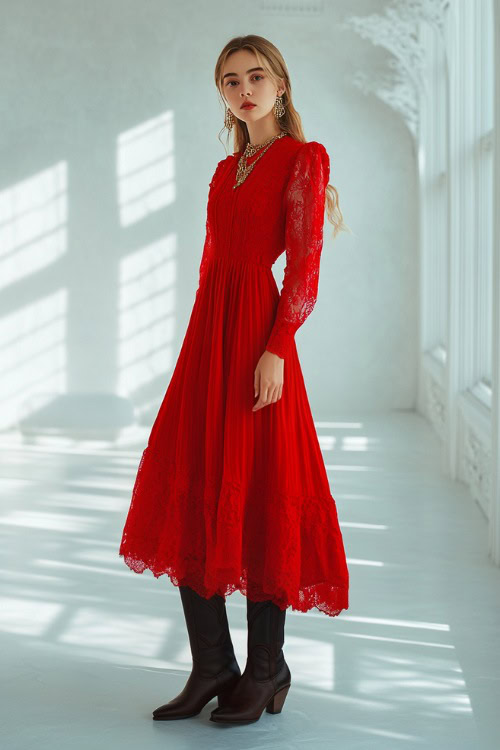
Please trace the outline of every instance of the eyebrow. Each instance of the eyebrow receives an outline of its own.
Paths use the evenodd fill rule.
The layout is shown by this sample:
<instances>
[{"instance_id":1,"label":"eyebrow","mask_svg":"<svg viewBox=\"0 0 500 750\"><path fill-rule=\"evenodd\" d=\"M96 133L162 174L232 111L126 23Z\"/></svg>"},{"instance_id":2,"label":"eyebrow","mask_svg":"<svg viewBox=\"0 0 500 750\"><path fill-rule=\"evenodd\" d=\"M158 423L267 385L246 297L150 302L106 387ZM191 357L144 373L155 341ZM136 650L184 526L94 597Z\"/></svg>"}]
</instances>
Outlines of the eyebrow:
<instances>
[{"instance_id":1,"label":"eyebrow","mask_svg":"<svg viewBox=\"0 0 500 750\"><path fill-rule=\"evenodd\" d=\"M248 73L255 71L263 71L264 73L264 69L261 67L257 67L246 70L248 71L245 72ZM223 81L226 77L231 76L236 76L239 74L235 73L226 73L223 77Z\"/></svg>"}]
</instances>

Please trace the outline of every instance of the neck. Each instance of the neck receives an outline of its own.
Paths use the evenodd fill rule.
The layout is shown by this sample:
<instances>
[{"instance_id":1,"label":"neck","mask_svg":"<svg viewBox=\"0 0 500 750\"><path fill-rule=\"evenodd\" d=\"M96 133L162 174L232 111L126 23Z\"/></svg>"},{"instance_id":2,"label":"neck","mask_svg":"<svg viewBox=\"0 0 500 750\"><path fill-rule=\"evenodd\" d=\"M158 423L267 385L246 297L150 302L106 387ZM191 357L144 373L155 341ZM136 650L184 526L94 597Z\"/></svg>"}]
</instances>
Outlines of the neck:
<instances>
[{"instance_id":1,"label":"neck","mask_svg":"<svg viewBox=\"0 0 500 750\"><path fill-rule=\"evenodd\" d=\"M272 112L271 111L270 116L264 117L255 122L247 124L247 127L249 135L250 143L255 146L265 142L274 136L279 134L281 129Z\"/></svg>"}]
</instances>

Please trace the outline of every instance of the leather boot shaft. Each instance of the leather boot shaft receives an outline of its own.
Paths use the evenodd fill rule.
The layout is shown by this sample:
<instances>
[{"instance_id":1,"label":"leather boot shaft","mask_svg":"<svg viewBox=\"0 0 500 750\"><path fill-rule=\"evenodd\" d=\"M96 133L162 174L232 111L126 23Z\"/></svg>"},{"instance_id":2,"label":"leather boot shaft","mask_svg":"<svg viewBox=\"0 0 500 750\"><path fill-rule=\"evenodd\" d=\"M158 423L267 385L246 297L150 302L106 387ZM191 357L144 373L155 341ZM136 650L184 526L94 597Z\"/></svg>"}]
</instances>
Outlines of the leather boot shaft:
<instances>
[{"instance_id":1,"label":"leather boot shaft","mask_svg":"<svg viewBox=\"0 0 500 750\"><path fill-rule=\"evenodd\" d=\"M182 691L174 698L153 711L153 718L162 720L187 718L196 715L213 697L218 696L219 704L223 703L242 674L236 659L230 634L225 603L225 599L217 594L207 600L189 587L180 585L180 593L192 656L193 668Z\"/></svg>"},{"instance_id":2,"label":"leather boot shaft","mask_svg":"<svg viewBox=\"0 0 500 750\"><path fill-rule=\"evenodd\" d=\"M248 627L247 648L247 660L245 669L228 699L225 706L221 705L211 713L211 720L232 723L240 722L245 723L257 721L265 709L270 713L280 713L291 684L291 674L283 653L286 609L282 610L271 600L255 602L247 598L247 623Z\"/></svg>"}]
</instances>

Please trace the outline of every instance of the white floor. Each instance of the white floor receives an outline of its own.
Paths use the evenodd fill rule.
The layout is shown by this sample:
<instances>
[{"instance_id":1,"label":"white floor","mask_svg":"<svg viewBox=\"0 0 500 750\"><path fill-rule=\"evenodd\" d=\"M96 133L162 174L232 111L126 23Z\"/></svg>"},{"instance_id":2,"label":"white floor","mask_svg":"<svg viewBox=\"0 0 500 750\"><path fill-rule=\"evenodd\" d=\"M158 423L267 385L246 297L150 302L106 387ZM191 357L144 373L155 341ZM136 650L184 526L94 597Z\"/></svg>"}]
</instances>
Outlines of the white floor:
<instances>
[{"instance_id":1,"label":"white floor","mask_svg":"<svg viewBox=\"0 0 500 750\"><path fill-rule=\"evenodd\" d=\"M1 436L0 574L1 694L1 747L10 750L80 749L195 748L338 748L348 750L364 748L494 749L500 730L500 572L486 557L486 521L462 485L448 481L441 473L440 444L424 420L413 413L395 413L317 424L345 541L351 577L350 608L335 619L315 610L306 614L287 610L284 652L292 674L292 684L281 715L266 714L254 725L220 726L208 720L215 699L195 718L170 722L153 722L150 711L180 692L190 671L190 654L178 590L166 576L136 575L118 556L119 542L143 442L108 450L98 446L22 445L15 436ZM246 627L244 598L238 591L227 599L230 624L241 669L245 662Z\"/></svg>"}]
</instances>

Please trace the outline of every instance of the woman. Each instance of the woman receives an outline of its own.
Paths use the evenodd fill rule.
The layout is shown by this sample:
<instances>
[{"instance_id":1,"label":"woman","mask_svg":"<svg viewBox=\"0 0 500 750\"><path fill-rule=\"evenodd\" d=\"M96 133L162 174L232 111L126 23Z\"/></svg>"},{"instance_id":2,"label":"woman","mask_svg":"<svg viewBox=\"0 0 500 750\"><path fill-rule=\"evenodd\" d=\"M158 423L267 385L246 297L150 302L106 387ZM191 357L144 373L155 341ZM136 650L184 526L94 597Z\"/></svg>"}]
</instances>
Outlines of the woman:
<instances>
[{"instance_id":1,"label":"woman","mask_svg":"<svg viewBox=\"0 0 500 750\"><path fill-rule=\"evenodd\" d=\"M286 607L305 612L314 607L333 617L348 607L348 574L342 537L298 359L294 335L314 307L317 294L325 205L336 231L344 227L335 188L328 184L330 160L323 144L306 141L291 96L291 86L285 62L276 47L261 37L253 35L232 39L221 52L215 70L216 84L226 106L225 126L234 132L235 152L218 163L209 188L205 241L195 301L176 366L140 461L120 550L128 566L140 574L148 567L156 577L166 573L179 589L193 658L193 669L182 693L153 712L154 719L177 719L195 715L216 695L220 706L211 713L212 721L245 722L258 720L265 708L272 713L280 712L292 679L282 651ZM247 598L248 656L243 675L236 661L228 625L224 598L238 588ZM285 250L286 267L280 296L270 267Z\"/></svg>"}]
</instances>

